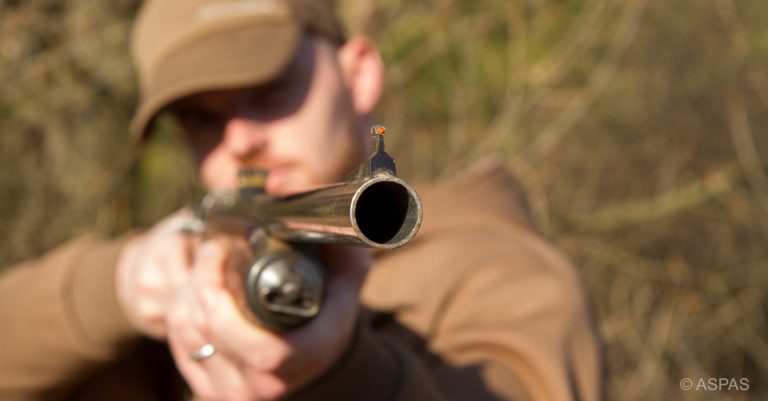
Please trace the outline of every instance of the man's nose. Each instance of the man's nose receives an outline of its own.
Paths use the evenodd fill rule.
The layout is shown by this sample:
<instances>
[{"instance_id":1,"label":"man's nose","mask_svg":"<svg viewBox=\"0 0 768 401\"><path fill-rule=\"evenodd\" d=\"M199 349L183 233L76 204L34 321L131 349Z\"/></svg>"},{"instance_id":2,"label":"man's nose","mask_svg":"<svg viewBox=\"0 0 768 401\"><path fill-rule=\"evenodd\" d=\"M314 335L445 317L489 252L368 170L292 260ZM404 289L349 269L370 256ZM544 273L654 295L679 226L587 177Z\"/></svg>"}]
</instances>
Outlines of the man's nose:
<instances>
[{"instance_id":1,"label":"man's nose","mask_svg":"<svg viewBox=\"0 0 768 401\"><path fill-rule=\"evenodd\" d=\"M267 134L263 122L255 119L239 116L233 116L227 122L225 126L224 137L224 143L226 147L232 154L241 159L247 159L255 156L266 148L267 144Z\"/></svg>"}]
</instances>

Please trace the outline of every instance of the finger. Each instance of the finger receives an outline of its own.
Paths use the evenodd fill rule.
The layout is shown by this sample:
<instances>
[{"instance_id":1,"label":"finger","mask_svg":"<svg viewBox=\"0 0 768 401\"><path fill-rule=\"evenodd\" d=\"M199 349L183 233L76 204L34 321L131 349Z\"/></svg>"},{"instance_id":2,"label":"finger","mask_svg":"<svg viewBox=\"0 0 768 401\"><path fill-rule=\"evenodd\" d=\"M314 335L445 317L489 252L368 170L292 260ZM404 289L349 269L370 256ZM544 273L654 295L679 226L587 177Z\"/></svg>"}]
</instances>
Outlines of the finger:
<instances>
[{"instance_id":1,"label":"finger","mask_svg":"<svg viewBox=\"0 0 768 401\"><path fill-rule=\"evenodd\" d=\"M207 288L223 289L235 295L238 300L245 302L245 297L243 289L243 275L245 267L251 262L250 251L247 241L223 237L207 241L201 246L197 255L192 278L200 289ZM201 296L201 303L205 303L205 298Z\"/></svg>"},{"instance_id":2,"label":"finger","mask_svg":"<svg viewBox=\"0 0 768 401\"><path fill-rule=\"evenodd\" d=\"M196 249L193 263L193 267L195 279L221 287L226 287L226 270L231 269L237 269L246 265L250 260L250 252L247 241L241 238L222 236L206 240Z\"/></svg>"},{"instance_id":3,"label":"finger","mask_svg":"<svg viewBox=\"0 0 768 401\"><path fill-rule=\"evenodd\" d=\"M224 353L234 358L247 358L244 349L252 350L273 342L276 337L267 331L257 327L243 312L226 283L225 277L229 262L228 258L232 257L231 242L219 240L207 241L200 247L193 270L192 281L195 287L195 293L204 323L203 331L205 336L209 338L219 346L219 351Z\"/></svg>"},{"instance_id":4,"label":"finger","mask_svg":"<svg viewBox=\"0 0 768 401\"><path fill-rule=\"evenodd\" d=\"M169 331L168 341L174 360L180 372L195 394L204 399L217 399L211 379L203 365L193 360L190 356L187 345L179 340L177 332L173 331Z\"/></svg>"},{"instance_id":5,"label":"finger","mask_svg":"<svg viewBox=\"0 0 768 401\"><path fill-rule=\"evenodd\" d=\"M195 360L190 356L203 346L191 350L180 341L172 338L171 343L172 352L181 372L196 394L207 399L240 400L248 399L249 387L239 366L239 362L231 360L225 355L217 351L211 356L202 360ZM212 343L203 343L203 345L211 344L215 347Z\"/></svg>"},{"instance_id":6,"label":"finger","mask_svg":"<svg viewBox=\"0 0 768 401\"><path fill-rule=\"evenodd\" d=\"M296 385L296 378L309 377L305 367L309 366L318 371L325 371L333 361L324 360L324 351L320 352L312 345L318 341L328 344L336 355L341 355L351 339L351 329L357 314L357 306L356 292L347 290L348 296L331 296L328 308L324 308L319 316L307 325L295 331L280 333L271 331L258 325L244 315L231 295L226 291L210 289L203 295L208 298L204 312L207 318L206 337L217 343L223 353L235 356L242 360L246 371L259 377L271 377L275 384L290 382Z\"/></svg>"},{"instance_id":7,"label":"finger","mask_svg":"<svg viewBox=\"0 0 768 401\"><path fill-rule=\"evenodd\" d=\"M165 241L158 242L156 246L165 248L158 252L161 257L161 262L164 267L162 271L171 288L178 288L189 279L192 268L192 240L175 233L168 236Z\"/></svg>"},{"instance_id":8,"label":"finger","mask_svg":"<svg viewBox=\"0 0 768 401\"><path fill-rule=\"evenodd\" d=\"M187 382L196 394L204 398L211 399L217 399L211 379L203 365L192 359L191 355L196 351L195 347L202 347L206 342L197 330L190 301L193 301L190 288L184 288L178 295L169 309L167 318L168 324L168 343L177 366Z\"/></svg>"},{"instance_id":9,"label":"finger","mask_svg":"<svg viewBox=\"0 0 768 401\"><path fill-rule=\"evenodd\" d=\"M216 350L217 344L206 337L201 328L206 325L194 295L194 289L191 284L175 301L171 319L172 329L169 335L169 342L175 359L182 373L196 393L201 396L214 399L235 400L246 399L248 392L248 386L239 367L239 362ZM203 359L196 360L191 356L208 344L214 347L214 354Z\"/></svg>"},{"instance_id":10,"label":"finger","mask_svg":"<svg viewBox=\"0 0 768 401\"><path fill-rule=\"evenodd\" d=\"M151 250L148 254L157 255L156 263L160 266L167 283L173 288L177 288L188 278L191 268L194 245L201 240L196 236L185 234L179 231L180 220L191 218L191 211L182 209L158 223L150 233L148 242L151 246Z\"/></svg>"},{"instance_id":11,"label":"finger","mask_svg":"<svg viewBox=\"0 0 768 401\"><path fill-rule=\"evenodd\" d=\"M204 224L200 219L195 216L189 208L183 208L166 218L162 223L165 231L173 234L180 242L184 251L185 266L190 267L193 260L194 250L199 246L203 239Z\"/></svg>"},{"instance_id":12,"label":"finger","mask_svg":"<svg viewBox=\"0 0 768 401\"><path fill-rule=\"evenodd\" d=\"M280 335L261 327L243 312L235 298L227 291L220 288L209 287L199 293L203 307L203 312L206 317L207 322L205 334L219 345L224 353L237 357L257 371L266 372L275 370L291 356L291 348Z\"/></svg>"},{"instance_id":13,"label":"finger","mask_svg":"<svg viewBox=\"0 0 768 401\"><path fill-rule=\"evenodd\" d=\"M204 288L212 287L215 288L225 288L224 271L227 265L229 251L225 242L213 239L204 241L195 252L194 260L190 278L198 292Z\"/></svg>"},{"instance_id":14,"label":"finger","mask_svg":"<svg viewBox=\"0 0 768 401\"><path fill-rule=\"evenodd\" d=\"M218 352L206 360L200 362L208 372L211 384L214 390L219 396L219 398L229 401L246 400L250 399L249 394L249 387L243 374L240 369L240 361L231 359L225 354Z\"/></svg>"}]
</instances>

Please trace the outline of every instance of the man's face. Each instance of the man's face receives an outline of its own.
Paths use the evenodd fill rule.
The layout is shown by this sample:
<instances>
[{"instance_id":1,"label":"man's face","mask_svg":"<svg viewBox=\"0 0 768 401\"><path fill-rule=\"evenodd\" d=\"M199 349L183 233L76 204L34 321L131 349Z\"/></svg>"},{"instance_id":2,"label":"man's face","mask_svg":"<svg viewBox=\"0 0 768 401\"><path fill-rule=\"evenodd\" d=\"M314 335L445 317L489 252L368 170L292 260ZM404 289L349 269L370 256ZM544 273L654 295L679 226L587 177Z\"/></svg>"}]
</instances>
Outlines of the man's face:
<instances>
[{"instance_id":1,"label":"man's face","mask_svg":"<svg viewBox=\"0 0 768 401\"><path fill-rule=\"evenodd\" d=\"M235 186L237 169L244 166L265 168L269 170L266 189L269 194L285 194L340 180L367 157L370 146L364 124L365 117L355 112L337 55L338 48L327 40L307 35L301 42L292 61L280 76L270 83L251 88L213 91L194 95L176 102L171 108L185 132L196 159L201 179L208 188L231 188Z\"/></svg>"}]
</instances>

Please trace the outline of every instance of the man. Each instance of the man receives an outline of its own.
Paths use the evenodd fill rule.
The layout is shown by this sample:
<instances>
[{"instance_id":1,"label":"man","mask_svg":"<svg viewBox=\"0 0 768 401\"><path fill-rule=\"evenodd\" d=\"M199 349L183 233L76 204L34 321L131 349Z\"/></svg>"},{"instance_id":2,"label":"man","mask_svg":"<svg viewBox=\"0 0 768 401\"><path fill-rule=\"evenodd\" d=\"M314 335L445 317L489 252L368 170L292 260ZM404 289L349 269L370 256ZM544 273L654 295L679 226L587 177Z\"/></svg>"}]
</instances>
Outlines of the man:
<instances>
[{"instance_id":1,"label":"man","mask_svg":"<svg viewBox=\"0 0 768 401\"><path fill-rule=\"evenodd\" d=\"M366 250L327 246L322 255L329 278L328 297L321 314L303 328L280 334L255 325L243 316L227 286L226 270L244 256L242 239L202 239L178 231L179 212L148 231L113 243L86 237L7 274L0 283L0 313L5 323L0 335L0 399L60 399L179 399L191 396L214 400L592 400L600 398L600 368L597 340L575 272L550 246L536 236L514 180L496 163L487 163L455 181L421 191L425 212L423 229L412 243L402 249L377 255L375 262ZM286 194L339 180L369 155L368 128L382 89L382 64L374 46L364 38L346 39L330 2L315 0L151 0L141 10L134 33L133 50L142 86L142 100L131 129L137 139L149 134L153 119L164 110L176 117L196 158L201 181L209 188L232 188L239 167L269 168L266 189L270 194Z\"/></svg>"}]
</instances>

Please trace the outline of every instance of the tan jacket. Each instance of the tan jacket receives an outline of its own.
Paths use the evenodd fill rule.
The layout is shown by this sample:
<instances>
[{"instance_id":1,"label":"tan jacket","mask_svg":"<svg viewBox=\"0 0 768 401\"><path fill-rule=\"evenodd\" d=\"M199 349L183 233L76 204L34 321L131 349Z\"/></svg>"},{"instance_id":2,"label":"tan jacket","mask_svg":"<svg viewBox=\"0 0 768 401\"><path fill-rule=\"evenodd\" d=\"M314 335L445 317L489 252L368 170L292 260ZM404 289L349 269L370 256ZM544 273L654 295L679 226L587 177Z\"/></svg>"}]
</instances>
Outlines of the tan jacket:
<instances>
[{"instance_id":1,"label":"tan jacket","mask_svg":"<svg viewBox=\"0 0 768 401\"><path fill-rule=\"evenodd\" d=\"M519 185L498 163L489 162L448 183L420 190L424 205L424 224L416 239L402 249L380 253L363 290L361 324L355 340L340 363L319 380L288 398L294 400L372 401L493 400L599 400L602 395L602 377L599 344L576 271L552 246L535 234ZM0 282L0 400L167 400L184 398L186 389L175 370L165 345L140 338L121 313L114 294L113 275L120 244L86 237L59 248L43 258L13 269Z\"/></svg>"}]
</instances>

